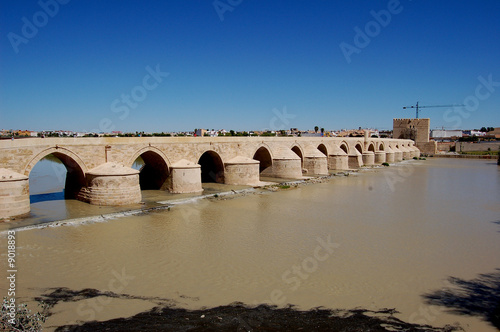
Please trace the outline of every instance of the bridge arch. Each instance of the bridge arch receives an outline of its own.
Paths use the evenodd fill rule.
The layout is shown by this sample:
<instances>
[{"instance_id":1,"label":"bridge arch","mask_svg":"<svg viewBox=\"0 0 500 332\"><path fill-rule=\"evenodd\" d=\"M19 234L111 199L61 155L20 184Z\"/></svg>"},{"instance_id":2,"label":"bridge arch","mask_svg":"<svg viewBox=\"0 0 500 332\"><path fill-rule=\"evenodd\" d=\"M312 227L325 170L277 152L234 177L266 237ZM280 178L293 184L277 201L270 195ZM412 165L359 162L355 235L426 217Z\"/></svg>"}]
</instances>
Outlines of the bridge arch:
<instances>
[{"instance_id":1,"label":"bridge arch","mask_svg":"<svg viewBox=\"0 0 500 332\"><path fill-rule=\"evenodd\" d=\"M60 159L67 168L80 168L84 174L88 171L87 167L81 158L70 150L62 147L52 147L44 150L40 152L31 159L27 164L24 169L24 175L28 176L35 165L42 159L51 154L56 155L57 153L57 158Z\"/></svg>"},{"instance_id":2,"label":"bridge arch","mask_svg":"<svg viewBox=\"0 0 500 332\"><path fill-rule=\"evenodd\" d=\"M368 151L375 152L375 144L372 142L371 142L368 147Z\"/></svg>"},{"instance_id":3,"label":"bridge arch","mask_svg":"<svg viewBox=\"0 0 500 332\"><path fill-rule=\"evenodd\" d=\"M301 164L303 168L304 160L304 156L303 149L298 144L294 144L293 146L292 144L291 150L300 157L301 161Z\"/></svg>"},{"instance_id":4,"label":"bridge arch","mask_svg":"<svg viewBox=\"0 0 500 332\"><path fill-rule=\"evenodd\" d=\"M378 151L385 151L385 146L383 142L380 142L378 145Z\"/></svg>"},{"instance_id":5,"label":"bridge arch","mask_svg":"<svg viewBox=\"0 0 500 332\"><path fill-rule=\"evenodd\" d=\"M201 155L198 159L198 163L201 167L201 173L202 183L224 183L224 164L220 155L216 152L212 150L207 150L201 154Z\"/></svg>"},{"instance_id":6,"label":"bridge arch","mask_svg":"<svg viewBox=\"0 0 500 332\"><path fill-rule=\"evenodd\" d=\"M88 170L85 164L80 157L68 149L60 147L51 147L40 152L28 162L24 170L24 174L29 177L32 170L39 161L50 155L55 157L60 160L67 170L66 176L64 193L66 198L75 198L85 185L85 175Z\"/></svg>"},{"instance_id":7,"label":"bridge arch","mask_svg":"<svg viewBox=\"0 0 500 332\"><path fill-rule=\"evenodd\" d=\"M168 185L167 181L170 174L170 163L164 152L155 147L150 146L141 149L135 153L129 161L128 165L131 167L140 156L145 164L140 168L139 179L141 190L166 190Z\"/></svg>"},{"instance_id":8,"label":"bridge arch","mask_svg":"<svg viewBox=\"0 0 500 332\"><path fill-rule=\"evenodd\" d=\"M255 152L252 158L252 159L257 160L260 162L259 169L259 173L261 173L265 171L271 167L273 162L271 151L267 146L263 145L261 145Z\"/></svg>"},{"instance_id":9,"label":"bridge arch","mask_svg":"<svg viewBox=\"0 0 500 332\"><path fill-rule=\"evenodd\" d=\"M347 154L349 154L349 146L347 142L343 141L342 141L339 147Z\"/></svg>"},{"instance_id":10,"label":"bridge arch","mask_svg":"<svg viewBox=\"0 0 500 332\"><path fill-rule=\"evenodd\" d=\"M322 143L317 146L317 148L318 150L324 154L324 155L328 157L328 152L327 148L325 144Z\"/></svg>"},{"instance_id":11,"label":"bridge arch","mask_svg":"<svg viewBox=\"0 0 500 332\"><path fill-rule=\"evenodd\" d=\"M355 146L355 148L361 155L363 152L363 145L361 143L357 142Z\"/></svg>"}]
</instances>

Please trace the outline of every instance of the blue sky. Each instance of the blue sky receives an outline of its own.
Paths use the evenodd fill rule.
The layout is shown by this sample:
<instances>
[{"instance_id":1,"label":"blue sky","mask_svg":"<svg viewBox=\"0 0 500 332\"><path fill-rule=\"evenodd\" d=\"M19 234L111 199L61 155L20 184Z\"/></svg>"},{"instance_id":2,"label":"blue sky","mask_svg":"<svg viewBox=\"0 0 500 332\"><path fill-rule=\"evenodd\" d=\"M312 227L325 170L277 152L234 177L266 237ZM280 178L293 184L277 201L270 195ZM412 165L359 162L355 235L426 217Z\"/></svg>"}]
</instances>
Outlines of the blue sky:
<instances>
[{"instance_id":1,"label":"blue sky","mask_svg":"<svg viewBox=\"0 0 500 332\"><path fill-rule=\"evenodd\" d=\"M0 0L0 129L19 129L157 131L192 130L196 128L248 130L322 127L329 129L367 127L392 130L392 118L414 116L414 111L401 109L419 101L421 105L468 104L461 108L431 108L422 110L420 117L431 117L431 127L459 128L466 129L500 125L500 1L442 1L392 0L388 1L266 0L172 0L168 1L96 0L70 0L12 1Z\"/></svg>"}]
</instances>

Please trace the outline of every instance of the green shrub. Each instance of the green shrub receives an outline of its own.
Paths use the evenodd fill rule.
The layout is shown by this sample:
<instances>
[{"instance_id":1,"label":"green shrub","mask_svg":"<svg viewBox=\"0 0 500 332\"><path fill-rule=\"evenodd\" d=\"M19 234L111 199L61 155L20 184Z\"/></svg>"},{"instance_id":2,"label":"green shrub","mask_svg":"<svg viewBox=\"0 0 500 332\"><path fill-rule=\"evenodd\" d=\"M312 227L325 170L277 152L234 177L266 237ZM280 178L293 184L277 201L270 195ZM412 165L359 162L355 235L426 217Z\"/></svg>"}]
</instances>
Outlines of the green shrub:
<instances>
[{"instance_id":1,"label":"green shrub","mask_svg":"<svg viewBox=\"0 0 500 332\"><path fill-rule=\"evenodd\" d=\"M382 165L387 167L390 166L389 163L385 162L383 163L382 164Z\"/></svg>"}]
</instances>

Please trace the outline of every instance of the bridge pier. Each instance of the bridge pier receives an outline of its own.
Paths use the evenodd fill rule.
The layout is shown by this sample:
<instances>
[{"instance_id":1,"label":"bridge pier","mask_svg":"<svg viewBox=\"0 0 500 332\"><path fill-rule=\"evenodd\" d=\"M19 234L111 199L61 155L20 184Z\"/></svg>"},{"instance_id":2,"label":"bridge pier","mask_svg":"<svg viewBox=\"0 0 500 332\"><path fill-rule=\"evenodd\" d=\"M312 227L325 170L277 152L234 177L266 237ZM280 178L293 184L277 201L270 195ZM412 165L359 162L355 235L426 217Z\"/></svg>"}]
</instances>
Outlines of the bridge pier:
<instances>
[{"instance_id":1,"label":"bridge pier","mask_svg":"<svg viewBox=\"0 0 500 332\"><path fill-rule=\"evenodd\" d=\"M370 151L364 151L362 155L363 165L370 166L375 164L375 156L374 152Z\"/></svg>"},{"instance_id":2,"label":"bridge pier","mask_svg":"<svg viewBox=\"0 0 500 332\"><path fill-rule=\"evenodd\" d=\"M225 168L225 175L224 173L225 184L234 185L256 185L260 182L259 173L259 161L241 156L237 156L229 160L224 164Z\"/></svg>"},{"instance_id":3,"label":"bridge pier","mask_svg":"<svg viewBox=\"0 0 500 332\"><path fill-rule=\"evenodd\" d=\"M403 160L410 160L411 158L411 152L407 147L403 146L401 146L400 149L403 153Z\"/></svg>"},{"instance_id":4,"label":"bridge pier","mask_svg":"<svg viewBox=\"0 0 500 332\"><path fill-rule=\"evenodd\" d=\"M30 212L29 183L29 178L26 176L7 169L1 168L0 171L0 219L23 215Z\"/></svg>"},{"instance_id":5,"label":"bridge pier","mask_svg":"<svg viewBox=\"0 0 500 332\"><path fill-rule=\"evenodd\" d=\"M340 148L336 146L335 145L333 150L331 150L330 154L328 157L328 169L333 170L348 170L349 168L348 156L346 152Z\"/></svg>"},{"instance_id":6,"label":"bridge pier","mask_svg":"<svg viewBox=\"0 0 500 332\"><path fill-rule=\"evenodd\" d=\"M77 198L94 205L113 206L126 205L139 203L142 198L139 180L139 171L113 162L108 162L97 167L86 173L86 187L82 189Z\"/></svg>"},{"instance_id":7,"label":"bridge pier","mask_svg":"<svg viewBox=\"0 0 500 332\"><path fill-rule=\"evenodd\" d=\"M386 149L386 161L384 162L390 163L394 163L395 161L395 154L393 150L388 146Z\"/></svg>"},{"instance_id":8,"label":"bridge pier","mask_svg":"<svg viewBox=\"0 0 500 332\"><path fill-rule=\"evenodd\" d=\"M397 146L392 150L394 150L395 158L395 162L401 162L403 159L403 151L401 151Z\"/></svg>"},{"instance_id":9,"label":"bridge pier","mask_svg":"<svg viewBox=\"0 0 500 332\"><path fill-rule=\"evenodd\" d=\"M412 145L411 144L410 149L412 152L411 151L411 156L412 158L416 157L419 158L420 156L420 151L416 146Z\"/></svg>"},{"instance_id":10,"label":"bridge pier","mask_svg":"<svg viewBox=\"0 0 500 332\"><path fill-rule=\"evenodd\" d=\"M384 151L379 151L375 152L375 164L381 164L385 162L386 162L386 152Z\"/></svg>"},{"instance_id":11,"label":"bridge pier","mask_svg":"<svg viewBox=\"0 0 500 332\"><path fill-rule=\"evenodd\" d=\"M342 156L342 154L334 155L329 155L328 160L328 169L333 170L347 170L349 169L348 162L348 155L344 153Z\"/></svg>"},{"instance_id":12,"label":"bridge pier","mask_svg":"<svg viewBox=\"0 0 500 332\"><path fill-rule=\"evenodd\" d=\"M275 155L273 160L272 171L272 176L279 178L294 179L298 179L302 178L302 161L300 157L296 154L290 150L284 149L280 149Z\"/></svg>"},{"instance_id":13,"label":"bridge pier","mask_svg":"<svg viewBox=\"0 0 500 332\"><path fill-rule=\"evenodd\" d=\"M362 154L358 151L355 148L352 153L348 156L348 163L349 169L356 169L360 168L363 164Z\"/></svg>"},{"instance_id":14,"label":"bridge pier","mask_svg":"<svg viewBox=\"0 0 500 332\"><path fill-rule=\"evenodd\" d=\"M303 167L307 170L307 174L324 175L328 175L328 165L327 156L319 151L318 149L314 148L315 149L306 150L304 158L304 163Z\"/></svg>"},{"instance_id":15,"label":"bridge pier","mask_svg":"<svg viewBox=\"0 0 500 332\"><path fill-rule=\"evenodd\" d=\"M172 193L195 193L203 191L201 177L201 165L183 159L171 165L171 175L169 179L169 191Z\"/></svg>"}]
</instances>

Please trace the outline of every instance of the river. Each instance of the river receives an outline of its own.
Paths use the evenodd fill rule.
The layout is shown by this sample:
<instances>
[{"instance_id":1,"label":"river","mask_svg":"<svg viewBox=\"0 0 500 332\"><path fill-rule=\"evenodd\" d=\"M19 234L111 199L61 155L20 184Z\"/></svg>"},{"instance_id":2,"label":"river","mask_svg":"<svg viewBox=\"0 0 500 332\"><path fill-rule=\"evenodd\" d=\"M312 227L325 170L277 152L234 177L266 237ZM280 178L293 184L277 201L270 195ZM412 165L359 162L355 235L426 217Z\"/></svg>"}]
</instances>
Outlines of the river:
<instances>
[{"instance_id":1,"label":"river","mask_svg":"<svg viewBox=\"0 0 500 332\"><path fill-rule=\"evenodd\" d=\"M275 192L259 189L244 195L224 196L175 205L171 209L95 222L76 223L57 227L17 229L17 300L33 303L33 298L54 289L110 291L121 296L76 300L55 305L45 325L47 331L62 325L132 316L161 304L168 304L191 309L229 304L238 301L248 304L271 303L279 305L293 304L302 310L320 306L342 309L363 308L369 309L394 308L399 311L397 318L411 322L436 326L458 323L467 331L497 331L494 326L467 305L484 305L488 299L467 294L448 278L481 283L486 276L493 280L491 291L498 305L500 254L500 169L493 160L463 160L430 158L422 161L408 161L387 167L365 170L345 176L336 176L325 182L305 185ZM57 196L32 204L34 212L32 217L1 225L0 248L7 248L5 229L14 227L42 224L47 221L120 211L124 209L92 207L84 203L62 200ZM448 312L453 306L440 305L451 300L459 301L467 315ZM149 201L174 199L179 196L155 192L147 194ZM0 274L7 270L7 252L2 249ZM63 185L53 188L55 193L62 190ZM2 294L7 288L2 284Z\"/></svg>"}]
</instances>

